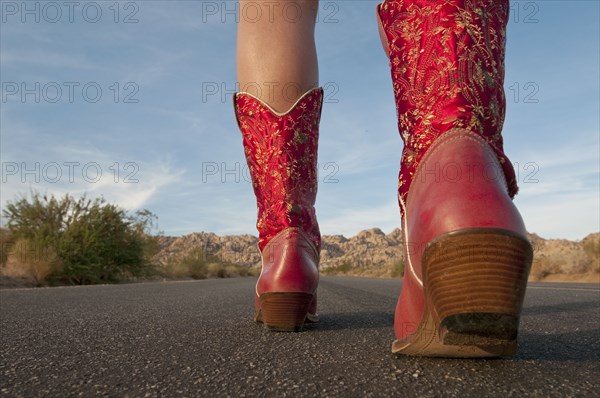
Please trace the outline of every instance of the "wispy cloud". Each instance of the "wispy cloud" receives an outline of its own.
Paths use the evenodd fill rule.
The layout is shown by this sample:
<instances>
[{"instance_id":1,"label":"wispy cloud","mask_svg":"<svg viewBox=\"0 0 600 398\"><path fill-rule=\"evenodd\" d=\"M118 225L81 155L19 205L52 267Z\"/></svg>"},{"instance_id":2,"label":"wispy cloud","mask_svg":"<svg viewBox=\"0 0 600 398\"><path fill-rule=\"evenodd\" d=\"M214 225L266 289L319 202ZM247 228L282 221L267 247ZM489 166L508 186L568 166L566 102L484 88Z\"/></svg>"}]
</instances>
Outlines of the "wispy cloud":
<instances>
[{"instance_id":1,"label":"wispy cloud","mask_svg":"<svg viewBox=\"0 0 600 398\"><path fill-rule=\"evenodd\" d=\"M166 195L169 189L183 178L185 170L173 168L168 157L135 161L122 161L124 155L118 151L106 152L94 147L69 144L64 146L45 145L24 147L17 145L2 150L2 201L1 205L3 209L7 201L11 201L34 190L40 192L61 196L68 193L76 196L86 194L92 197L102 196L109 201L129 210L141 209L157 197ZM35 129L22 131L24 135L36 136Z\"/></svg>"}]
</instances>

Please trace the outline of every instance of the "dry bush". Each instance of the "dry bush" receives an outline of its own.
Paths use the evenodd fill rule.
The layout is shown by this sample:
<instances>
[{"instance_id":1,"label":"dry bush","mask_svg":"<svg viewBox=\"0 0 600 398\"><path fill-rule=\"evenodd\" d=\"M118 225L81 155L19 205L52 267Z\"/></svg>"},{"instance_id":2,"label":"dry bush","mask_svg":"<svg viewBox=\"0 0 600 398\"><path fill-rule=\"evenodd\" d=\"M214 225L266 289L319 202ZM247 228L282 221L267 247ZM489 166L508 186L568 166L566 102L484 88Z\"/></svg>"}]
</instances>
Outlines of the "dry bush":
<instances>
[{"instance_id":1,"label":"dry bush","mask_svg":"<svg viewBox=\"0 0 600 398\"><path fill-rule=\"evenodd\" d=\"M405 266L404 260L403 259L399 259L391 264L390 269L390 276L393 278L402 278L404 274Z\"/></svg>"},{"instance_id":2,"label":"dry bush","mask_svg":"<svg viewBox=\"0 0 600 398\"><path fill-rule=\"evenodd\" d=\"M559 274L563 272L563 269L566 264L566 260L544 257L539 258L535 258L532 265L530 273L530 279L539 281L542 280L550 275L555 274Z\"/></svg>"},{"instance_id":3,"label":"dry bush","mask_svg":"<svg viewBox=\"0 0 600 398\"><path fill-rule=\"evenodd\" d=\"M160 274L168 278L183 278L188 277L196 279L215 278L227 278L245 276L257 276L260 272L260 268L250 268L226 262L206 262L203 256L201 249L193 249L193 250L181 260L173 260L159 270Z\"/></svg>"},{"instance_id":4,"label":"dry bush","mask_svg":"<svg viewBox=\"0 0 600 398\"><path fill-rule=\"evenodd\" d=\"M169 263L159 269L159 274L167 278L175 278L175 279L187 277L189 276L189 268L185 265L180 262L176 261L170 261Z\"/></svg>"},{"instance_id":5,"label":"dry bush","mask_svg":"<svg viewBox=\"0 0 600 398\"><path fill-rule=\"evenodd\" d=\"M207 278L228 278L244 276L252 276L260 274L260 269L251 269L247 267L231 263L223 262L215 262L207 264Z\"/></svg>"},{"instance_id":6,"label":"dry bush","mask_svg":"<svg viewBox=\"0 0 600 398\"><path fill-rule=\"evenodd\" d=\"M44 246L36 243L30 239L20 238L12 245L7 257L6 265L3 270L3 274L9 277L28 279L40 284L46 280L51 275L61 271L62 265L59 257L54 249L50 246Z\"/></svg>"},{"instance_id":7,"label":"dry bush","mask_svg":"<svg viewBox=\"0 0 600 398\"><path fill-rule=\"evenodd\" d=\"M591 261L588 271L597 273L600 272L600 240L597 234L595 237L591 237L587 238L583 245L584 251L587 255Z\"/></svg>"},{"instance_id":8,"label":"dry bush","mask_svg":"<svg viewBox=\"0 0 600 398\"><path fill-rule=\"evenodd\" d=\"M0 270L5 266L8 258L8 254L10 250L11 245L14 243L9 231L4 228L0 228Z\"/></svg>"},{"instance_id":9,"label":"dry bush","mask_svg":"<svg viewBox=\"0 0 600 398\"><path fill-rule=\"evenodd\" d=\"M257 277L260 275L262 268L261 266L254 266L246 268L246 275L248 276Z\"/></svg>"},{"instance_id":10,"label":"dry bush","mask_svg":"<svg viewBox=\"0 0 600 398\"><path fill-rule=\"evenodd\" d=\"M587 273L594 272L594 261L586 256L582 256L579 258L574 258L571 260L572 264L570 273L583 274Z\"/></svg>"},{"instance_id":11,"label":"dry bush","mask_svg":"<svg viewBox=\"0 0 600 398\"><path fill-rule=\"evenodd\" d=\"M233 277L237 277L241 276L242 272L238 266L233 265L229 264L231 265L226 265L224 269L225 276L229 278Z\"/></svg>"},{"instance_id":12,"label":"dry bush","mask_svg":"<svg viewBox=\"0 0 600 398\"><path fill-rule=\"evenodd\" d=\"M205 260L205 256L204 252L201 247L197 247L193 249L180 261L179 266L182 267L186 275L194 279L205 279L208 275L207 265Z\"/></svg>"},{"instance_id":13,"label":"dry bush","mask_svg":"<svg viewBox=\"0 0 600 398\"><path fill-rule=\"evenodd\" d=\"M260 273L260 269L251 269L247 267L228 262L223 261L217 257L209 254L207 255L201 247L194 247L183 257L177 260L171 260L163 267L158 272L164 276L170 278L190 277L195 279L216 278L226 278L253 275Z\"/></svg>"},{"instance_id":14,"label":"dry bush","mask_svg":"<svg viewBox=\"0 0 600 398\"><path fill-rule=\"evenodd\" d=\"M353 268L354 268L350 262L346 261L341 264L323 269L321 271L323 274L328 275L346 275L352 272Z\"/></svg>"},{"instance_id":15,"label":"dry bush","mask_svg":"<svg viewBox=\"0 0 600 398\"><path fill-rule=\"evenodd\" d=\"M235 278L239 276L247 276L248 272L247 268L242 266L230 263L208 263L208 269L207 273L209 278Z\"/></svg>"},{"instance_id":16,"label":"dry bush","mask_svg":"<svg viewBox=\"0 0 600 398\"><path fill-rule=\"evenodd\" d=\"M207 265L207 277L210 278L224 278L225 276L225 270L222 264L218 263L211 263Z\"/></svg>"}]
</instances>

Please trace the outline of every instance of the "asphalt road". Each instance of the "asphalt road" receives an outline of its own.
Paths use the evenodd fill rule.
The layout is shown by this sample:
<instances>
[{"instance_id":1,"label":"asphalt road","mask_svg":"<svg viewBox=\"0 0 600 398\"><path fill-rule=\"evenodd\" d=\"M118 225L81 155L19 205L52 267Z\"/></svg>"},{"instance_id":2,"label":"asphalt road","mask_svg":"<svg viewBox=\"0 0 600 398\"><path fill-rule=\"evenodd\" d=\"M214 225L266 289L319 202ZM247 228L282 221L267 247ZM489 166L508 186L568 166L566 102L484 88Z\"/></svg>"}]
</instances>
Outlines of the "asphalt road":
<instances>
[{"instance_id":1,"label":"asphalt road","mask_svg":"<svg viewBox=\"0 0 600 398\"><path fill-rule=\"evenodd\" d=\"M0 291L1 336L0 361L0 397L73 396L233 396L302 397L325 396L361 397L398 396L537 396L541 397L600 396L600 291L598 285L558 284L530 284L521 323L518 355L513 359L471 360L398 357L389 352L393 336L393 311L401 284L399 280L323 277L319 289L321 322L303 333L272 333L252 321L254 278L157 283L29 289L9 289Z\"/></svg>"}]
</instances>

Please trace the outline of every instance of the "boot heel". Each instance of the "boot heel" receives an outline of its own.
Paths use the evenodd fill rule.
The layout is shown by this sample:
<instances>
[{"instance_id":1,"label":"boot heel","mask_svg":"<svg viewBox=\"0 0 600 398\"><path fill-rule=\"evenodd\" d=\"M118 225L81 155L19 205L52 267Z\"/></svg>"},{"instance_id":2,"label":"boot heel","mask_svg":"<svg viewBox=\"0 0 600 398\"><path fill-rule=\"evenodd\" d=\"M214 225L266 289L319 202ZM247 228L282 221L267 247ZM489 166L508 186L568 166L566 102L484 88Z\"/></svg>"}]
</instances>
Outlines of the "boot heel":
<instances>
[{"instance_id":1,"label":"boot heel","mask_svg":"<svg viewBox=\"0 0 600 398\"><path fill-rule=\"evenodd\" d=\"M504 353L508 355L515 350L520 315L533 255L529 241L519 235L506 230L481 228L475 228L448 233L433 240L427 247L423 255L424 288L432 319L440 342L445 345L491 347L504 346Z\"/></svg>"},{"instance_id":2,"label":"boot heel","mask_svg":"<svg viewBox=\"0 0 600 398\"><path fill-rule=\"evenodd\" d=\"M310 305L313 299L314 294L295 292L272 292L260 295L260 312L257 321L262 322L271 330L278 331L300 331L307 317Z\"/></svg>"}]
</instances>

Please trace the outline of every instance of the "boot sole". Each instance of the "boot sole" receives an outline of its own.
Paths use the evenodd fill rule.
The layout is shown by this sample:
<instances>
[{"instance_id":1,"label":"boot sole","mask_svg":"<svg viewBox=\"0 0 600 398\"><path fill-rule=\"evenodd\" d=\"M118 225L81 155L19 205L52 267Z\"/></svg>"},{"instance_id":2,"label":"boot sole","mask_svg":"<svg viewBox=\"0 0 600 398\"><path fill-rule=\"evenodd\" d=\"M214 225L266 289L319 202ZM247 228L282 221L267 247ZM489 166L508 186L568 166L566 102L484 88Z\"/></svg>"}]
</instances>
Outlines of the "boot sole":
<instances>
[{"instance_id":1,"label":"boot sole","mask_svg":"<svg viewBox=\"0 0 600 398\"><path fill-rule=\"evenodd\" d=\"M422 258L423 282L426 307L423 318L416 332L406 339L393 341L392 353L408 355L436 357L456 357L463 358L512 356L516 351L520 315L533 256L531 244L524 237L507 230L487 228L473 228L448 233L438 236L427 245Z\"/></svg>"},{"instance_id":2,"label":"boot sole","mask_svg":"<svg viewBox=\"0 0 600 398\"><path fill-rule=\"evenodd\" d=\"M301 331L305 323L313 323L318 322L318 316L315 314L310 314L309 309L315 294L295 292L271 292L262 294L259 298L260 304L260 308L255 318L256 322L264 324L268 330L283 332L297 332Z\"/></svg>"}]
</instances>

